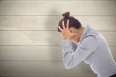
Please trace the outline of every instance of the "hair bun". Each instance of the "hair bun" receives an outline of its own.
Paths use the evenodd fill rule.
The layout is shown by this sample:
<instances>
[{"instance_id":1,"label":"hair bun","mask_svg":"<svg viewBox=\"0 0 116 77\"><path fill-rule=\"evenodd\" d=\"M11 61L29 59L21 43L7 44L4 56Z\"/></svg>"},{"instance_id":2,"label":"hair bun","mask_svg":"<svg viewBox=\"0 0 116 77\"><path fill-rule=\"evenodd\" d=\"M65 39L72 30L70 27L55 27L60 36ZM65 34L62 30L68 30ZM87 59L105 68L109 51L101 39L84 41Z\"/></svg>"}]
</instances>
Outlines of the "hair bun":
<instances>
[{"instance_id":1,"label":"hair bun","mask_svg":"<svg viewBox=\"0 0 116 77\"><path fill-rule=\"evenodd\" d=\"M65 18L69 17L70 13L71 12L66 12L61 15Z\"/></svg>"}]
</instances>

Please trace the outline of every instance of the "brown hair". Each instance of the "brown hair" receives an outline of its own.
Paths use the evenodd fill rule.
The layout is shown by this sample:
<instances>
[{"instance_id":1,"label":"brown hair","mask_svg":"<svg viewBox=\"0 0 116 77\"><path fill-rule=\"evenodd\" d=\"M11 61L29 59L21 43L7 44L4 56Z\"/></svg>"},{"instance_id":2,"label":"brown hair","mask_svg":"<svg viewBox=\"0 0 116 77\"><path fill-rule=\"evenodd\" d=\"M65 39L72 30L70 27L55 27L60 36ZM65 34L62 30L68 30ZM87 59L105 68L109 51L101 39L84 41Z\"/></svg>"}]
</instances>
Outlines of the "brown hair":
<instances>
[{"instance_id":1,"label":"brown hair","mask_svg":"<svg viewBox=\"0 0 116 77\"><path fill-rule=\"evenodd\" d=\"M63 28L62 25L62 21L64 21L64 24L66 28L67 19L68 20L69 18L69 28L72 27L77 28L75 29L79 29L81 27L81 23L76 19L72 16L68 16L70 15L70 12L66 12L61 15L64 17L64 18L59 21L58 26L61 26L59 27ZM62 32L58 29L60 28L57 28L58 32Z\"/></svg>"}]
</instances>

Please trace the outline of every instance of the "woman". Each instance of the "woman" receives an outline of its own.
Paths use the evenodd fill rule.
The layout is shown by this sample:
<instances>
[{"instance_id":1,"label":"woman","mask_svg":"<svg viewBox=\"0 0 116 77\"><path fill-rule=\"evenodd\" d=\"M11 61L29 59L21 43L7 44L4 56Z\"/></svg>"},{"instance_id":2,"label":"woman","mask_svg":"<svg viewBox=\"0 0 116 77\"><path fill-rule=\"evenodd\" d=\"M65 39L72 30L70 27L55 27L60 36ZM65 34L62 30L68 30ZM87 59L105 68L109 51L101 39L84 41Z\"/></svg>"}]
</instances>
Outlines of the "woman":
<instances>
[{"instance_id":1,"label":"woman","mask_svg":"<svg viewBox=\"0 0 116 77\"><path fill-rule=\"evenodd\" d=\"M58 33L60 34L63 39L62 41L61 39L61 44L62 50L63 60L65 68L68 69L72 68L79 64L79 63L83 61L88 64L89 64L94 73L97 74L97 77L116 77L116 64L113 58L110 50L106 41L102 35L95 30L93 29L88 25L84 28L79 21L75 18L71 16L68 15L71 13L67 12L63 14L62 14L64 18L59 21L58 29Z\"/></svg>"}]
</instances>

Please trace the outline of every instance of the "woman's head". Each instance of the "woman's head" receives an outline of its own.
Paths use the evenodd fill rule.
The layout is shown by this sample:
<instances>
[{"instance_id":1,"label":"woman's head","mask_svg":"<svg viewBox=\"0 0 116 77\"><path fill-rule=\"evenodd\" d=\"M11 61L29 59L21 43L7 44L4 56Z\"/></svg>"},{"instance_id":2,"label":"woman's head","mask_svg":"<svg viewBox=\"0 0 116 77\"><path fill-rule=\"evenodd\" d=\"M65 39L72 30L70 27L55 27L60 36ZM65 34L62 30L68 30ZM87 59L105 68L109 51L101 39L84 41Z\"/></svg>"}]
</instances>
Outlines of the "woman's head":
<instances>
[{"instance_id":1,"label":"woman's head","mask_svg":"<svg viewBox=\"0 0 116 77\"><path fill-rule=\"evenodd\" d=\"M84 29L81 25L81 23L75 18L71 16L69 16L70 14L70 12L67 12L63 14L62 13L63 19L60 20L58 25L59 27L60 26L60 30L58 26L57 31L58 29L58 33L62 33L61 31L60 31L62 27L63 30L62 22L62 20L66 29L67 20L69 20L69 26L68 24L69 28L69 31L73 34L75 35L72 37L71 37L70 41L74 42L75 44L78 39L78 42L80 38ZM59 35L63 36L61 34Z\"/></svg>"},{"instance_id":2,"label":"woman's head","mask_svg":"<svg viewBox=\"0 0 116 77\"><path fill-rule=\"evenodd\" d=\"M62 13L63 19L60 20L58 24L58 27L59 25L62 29L63 28L62 25L62 21L64 21L64 24L66 28L67 19L68 20L69 18L69 28L73 28L78 29L81 27L81 23L75 18L71 16L70 17L70 12L67 12L63 14ZM58 29L60 28L57 28L58 32L62 32Z\"/></svg>"}]
</instances>

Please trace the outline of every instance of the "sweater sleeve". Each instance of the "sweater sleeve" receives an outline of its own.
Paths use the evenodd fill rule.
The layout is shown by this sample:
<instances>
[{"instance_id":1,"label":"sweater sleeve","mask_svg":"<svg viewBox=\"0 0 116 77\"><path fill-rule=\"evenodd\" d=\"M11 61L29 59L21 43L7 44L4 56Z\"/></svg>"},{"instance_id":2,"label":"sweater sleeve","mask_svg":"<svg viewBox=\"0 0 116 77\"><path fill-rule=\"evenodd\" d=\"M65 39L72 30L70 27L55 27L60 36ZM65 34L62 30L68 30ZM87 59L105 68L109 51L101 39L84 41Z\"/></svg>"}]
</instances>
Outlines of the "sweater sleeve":
<instances>
[{"instance_id":1,"label":"sweater sleeve","mask_svg":"<svg viewBox=\"0 0 116 77\"><path fill-rule=\"evenodd\" d=\"M71 43L69 39L65 40L63 40L61 41L62 53L63 60L65 68L68 69L72 68L77 65L86 58L93 52L97 49L97 43L96 39L92 36L85 38L81 43L77 44L77 46L75 50L73 49L73 45Z\"/></svg>"}]
</instances>

